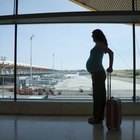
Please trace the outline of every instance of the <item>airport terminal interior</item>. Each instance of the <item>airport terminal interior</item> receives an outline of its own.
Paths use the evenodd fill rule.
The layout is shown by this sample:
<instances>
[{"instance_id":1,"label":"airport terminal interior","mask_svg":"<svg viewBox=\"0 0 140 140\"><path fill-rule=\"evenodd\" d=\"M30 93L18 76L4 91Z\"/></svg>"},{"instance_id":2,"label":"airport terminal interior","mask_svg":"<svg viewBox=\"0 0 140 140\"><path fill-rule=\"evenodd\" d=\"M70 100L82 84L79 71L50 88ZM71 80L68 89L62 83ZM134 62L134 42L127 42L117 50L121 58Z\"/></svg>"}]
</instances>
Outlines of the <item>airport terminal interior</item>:
<instances>
[{"instance_id":1,"label":"airport terminal interior","mask_svg":"<svg viewBox=\"0 0 140 140\"><path fill-rule=\"evenodd\" d=\"M1 58L0 63L0 140L85 140L139 140L140 138L140 80L140 67L139 63L140 49L138 45L139 38L140 14L140 0L116 0L58 0L60 2L44 0L38 2L33 0L29 1L15 0L6 0L4 1L0 0L0 28L3 33L0 33L1 40L4 47L0 47L0 54ZM76 51L79 53L78 49L67 46L66 51L63 47L62 44L66 45L74 43L79 44L81 38L76 40L74 36L78 36L77 31L83 36L82 40L87 39L86 43L91 42L86 38L92 28L91 26L106 29L104 30L117 32L116 28L122 27L119 36L127 33L128 37L124 37L124 42L120 39L119 41L126 45L131 44L125 53L124 49L122 55L120 50L115 52L121 60L115 60L121 68L119 69L114 69L112 76L112 91L113 97L119 98L122 102L122 119L120 129L108 129L106 125L106 112L103 122L98 124L92 124L88 123L88 119L92 116L93 106L93 100L91 82L91 76L82 66L77 70L76 60L79 64L81 60L85 61L86 58L82 58L79 54L75 56ZM58 38L62 40L57 44L63 48L55 48L53 43L57 43ZM80 52L83 56L88 51L80 48ZM69 68L74 68L71 70L64 69L64 65ZM69 36L65 33L69 33L72 31L73 35ZM4 35L11 39L4 41L5 39ZM131 53L129 57L125 57L126 53ZM66 65L64 60L67 60L70 64ZM58 58L64 56L63 61ZM47 66L40 66L45 62ZM29 45L30 51L25 47ZM12 44L10 50L8 44ZM43 39L42 34L47 36ZM49 35L45 34L48 30ZM11 57L12 61L7 59ZM25 59L24 63L20 62ZM42 37L40 41L39 35ZM38 44L39 48L35 48ZM118 68L116 64L114 68ZM69 38L62 39L68 36ZM53 45L48 47L47 45Z\"/></svg>"}]
</instances>

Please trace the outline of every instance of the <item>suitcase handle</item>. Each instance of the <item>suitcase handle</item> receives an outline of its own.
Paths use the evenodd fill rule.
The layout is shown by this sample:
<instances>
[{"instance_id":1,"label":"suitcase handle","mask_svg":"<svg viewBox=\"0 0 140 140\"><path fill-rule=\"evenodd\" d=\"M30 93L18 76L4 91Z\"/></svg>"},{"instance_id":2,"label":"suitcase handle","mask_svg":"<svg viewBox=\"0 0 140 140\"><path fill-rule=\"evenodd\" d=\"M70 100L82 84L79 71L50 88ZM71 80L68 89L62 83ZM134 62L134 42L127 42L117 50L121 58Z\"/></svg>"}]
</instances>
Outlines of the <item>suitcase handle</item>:
<instances>
[{"instance_id":1,"label":"suitcase handle","mask_svg":"<svg viewBox=\"0 0 140 140\"><path fill-rule=\"evenodd\" d=\"M111 99L111 73L107 73L107 99Z\"/></svg>"}]
</instances>

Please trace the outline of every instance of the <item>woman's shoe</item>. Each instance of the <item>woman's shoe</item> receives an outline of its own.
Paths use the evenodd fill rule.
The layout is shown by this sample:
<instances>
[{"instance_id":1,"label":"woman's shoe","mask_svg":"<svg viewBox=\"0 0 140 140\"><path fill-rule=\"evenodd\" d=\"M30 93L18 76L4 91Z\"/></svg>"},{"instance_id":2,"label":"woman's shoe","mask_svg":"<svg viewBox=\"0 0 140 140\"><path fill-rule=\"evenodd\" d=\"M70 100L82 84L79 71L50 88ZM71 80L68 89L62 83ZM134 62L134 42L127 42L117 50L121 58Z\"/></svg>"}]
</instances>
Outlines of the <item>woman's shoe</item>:
<instances>
[{"instance_id":1,"label":"woman's shoe","mask_svg":"<svg viewBox=\"0 0 140 140\"><path fill-rule=\"evenodd\" d=\"M88 123L93 124L98 124L102 123L102 120L101 120L97 118L92 117L88 119Z\"/></svg>"}]
</instances>

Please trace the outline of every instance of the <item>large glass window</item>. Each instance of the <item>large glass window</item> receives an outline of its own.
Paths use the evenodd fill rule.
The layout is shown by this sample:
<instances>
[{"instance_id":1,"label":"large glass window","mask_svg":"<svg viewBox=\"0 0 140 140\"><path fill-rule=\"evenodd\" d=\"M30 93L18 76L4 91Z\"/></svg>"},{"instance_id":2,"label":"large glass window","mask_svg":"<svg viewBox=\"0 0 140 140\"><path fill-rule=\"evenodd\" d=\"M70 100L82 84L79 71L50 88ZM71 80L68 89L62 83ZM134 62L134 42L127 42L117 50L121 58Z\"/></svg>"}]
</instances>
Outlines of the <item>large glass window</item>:
<instances>
[{"instance_id":1,"label":"large glass window","mask_svg":"<svg viewBox=\"0 0 140 140\"><path fill-rule=\"evenodd\" d=\"M132 72L133 66L133 59L132 55L133 50L132 35L132 30L131 26L123 24L50 24L42 25L18 25L18 63L17 70L18 74L17 81L17 95L18 99L51 99L79 99L77 100L85 99L92 100L92 87L91 78L90 74L86 70L86 62L89 56L90 51L94 45L91 34L94 29L99 28L104 32L108 40L109 47L114 51L114 71L112 74L112 96L121 98L122 99L132 99L133 93L133 76ZM108 56L106 53L103 61L105 69L108 67Z\"/></svg>"},{"instance_id":2,"label":"large glass window","mask_svg":"<svg viewBox=\"0 0 140 140\"><path fill-rule=\"evenodd\" d=\"M50 0L43 0L39 1L35 0L18 0L18 14L23 14L40 13L44 13L59 12L82 11L89 11L88 9L74 3L68 0L60 0L58 1L54 0L48 1ZM0 0L0 15L12 15L16 12L14 12L15 8L15 4L16 0Z\"/></svg>"},{"instance_id":3,"label":"large glass window","mask_svg":"<svg viewBox=\"0 0 140 140\"><path fill-rule=\"evenodd\" d=\"M92 99L92 87L90 74L86 70L86 62L89 56L89 53L94 44L91 37L91 33L94 29L99 28L103 30L108 40L109 47L114 51L114 71L112 74L112 96L118 97L122 99L132 99L133 93L133 53L132 30L131 26L123 24L50 24L42 25L18 25L18 41L17 50L18 48L17 57L18 55L17 64L17 98L20 99L76 99L80 100L83 99ZM0 26L1 30L1 35L0 33L2 47L0 53L1 59L0 63L1 81L0 79L1 86L0 90L1 98L14 98L14 57L14 36L13 32L14 26L7 26ZM136 44L137 60L136 83L136 94L138 100L139 98L139 62L138 64L139 56L139 43L138 41L139 27L136 27ZM105 54L103 63L106 70L108 66L108 55ZM121 34L119 29L121 29Z\"/></svg>"},{"instance_id":4,"label":"large glass window","mask_svg":"<svg viewBox=\"0 0 140 140\"><path fill-rule=\"evenodd\" d=\"M132 27L128 25L122 24L105 24L100 27L102 30L102 26L106 34L108 40L109 48L111 48L114 52L114 67L113 65L114 70L112 74L111 85L112 93L111 91L111 96L123 99L132 99L133 93L133 52L132 54L133 50L132 31ZM104 64L107 68L107 66L109 62L108 55L105 55Z\"/></svg>"},{"instance_id":5,"label":"large glass window","mask_svg":"<svg viewBox=\"0 0 140 140\"><path fill-rule=\"evenodd\" d=\"M0 16L3 15L11 15L15 12L13 10L14 8L14 0L0 0Z\"/></svg>"},{"instance_id":6,"label":"large glass window","mask_svg":"<svg viewBox=\"0 0 140 140\"><path fill-rule=\"evenodd\" d=\"M92 25L76 24L48 24L46 25L22 25L18 26L18 65L20 69L19 70L17 66L18 75L18 79L17 83L20 83L17 87L18 91L17 92L17 96L20 100L22 98L31 99L87 99L91 99L91 80L89 75L85 69L85 64L89 54L92 44L91 33L92 29Z\"/></svg>"},{"instance_id":7,"label":"large glass window","mask_svg":"<svg viewBox=\"0 0 140 140\"><path fill-rule=\"evenodd\" d=\"M140 100L140 62L139 64L140 58L140 43L139 39L140 33L140 26L136 26L136 98L139 102Z\"/></svg>"},{"instance_id":8,"label":"large glass window","mask_svg":"<svg viewBox=\"0 0 140 140\"><path fill-rule=\"evenodd\" d=\"M8 26L8 25L6 26L0 26L0 31L1 29L0 36L0 40L1 44L0 51L0 98L14 98L14 37L13 28L14 30L13 26Z\"/></svg>"},{"instance_id":9,"label":"large glass window","mask_svg":"<svg viewBox=\"0 0 140 140\"><path fill-rule=\"evenodd\" d=\"M112 96L124 99L132 99L133 95L133 45L132 26L125 24L76 24L46 24L24 25L18 25L17 50L17 78L16 76L17 85L16 86L17 90L16 94L18 99L77 99L79 100L84 99L92 100L92 89L91 76L86 70L86 63L91 49L94 45L91 35L92 31L97 28L102 29L107 38L109 46L114 52L114 70L112 74ZM14 57L14 26L5 25L7 26L0 25L1 32L0 35L1 45L0 58L0 88L1 98L13 98L14 96ZM39 1L29 0L18 0L18 14L43 13L63 12L78 11L87 11L89 10L69 0L58 0L60 1L52 0L51 1L45 0ZM140 53L139 48L139 27L136 27L136 99L139 99L140 82L139 81L139 57ZM11 15L14 13L16 0L6 0L4 1L0 0L0 15ZM105 54L103 62L105 69L108 67L109 60L107 55ZM126 4L131 5L131 0Z\"/></svg>"},{"instance_id":10,"label":"large glass window","mask_svg":"<svg viewBox=\"0 0 140 140\"><path fill-rule=\"evenodd\" d=\"M87 9L82 7L82 6L76 4L68 0L60 0L58 1L54 0L48 1L50 0L43 0L39 1L31 0L30 1L26 0L22 1L24 0L19 0L19 12L20 14L35 13L43 13L58 12L68 12L72 11L70 12L75 11L88 11Z\"/></svg>"}]
</instances>

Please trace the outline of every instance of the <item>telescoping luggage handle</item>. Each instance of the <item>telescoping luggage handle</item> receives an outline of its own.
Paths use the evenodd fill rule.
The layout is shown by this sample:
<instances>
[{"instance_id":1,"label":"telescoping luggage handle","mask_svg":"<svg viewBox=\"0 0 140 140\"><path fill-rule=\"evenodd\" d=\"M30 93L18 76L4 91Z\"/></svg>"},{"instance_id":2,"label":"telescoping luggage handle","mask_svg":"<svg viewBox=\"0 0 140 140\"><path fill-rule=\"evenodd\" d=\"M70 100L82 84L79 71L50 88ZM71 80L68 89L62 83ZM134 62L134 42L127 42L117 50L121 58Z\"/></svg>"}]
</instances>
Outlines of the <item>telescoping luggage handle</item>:
<instances>
[{"instance_id":1,"label":"telescoping luggage handle","mask_svg":"<svg viewBox=\"0 0 140 140\"><path fill-rule=\"evenodd\" d=\"M111 73L107 73L107 99L111 99Z\"/></svg>"}]
</instances>

